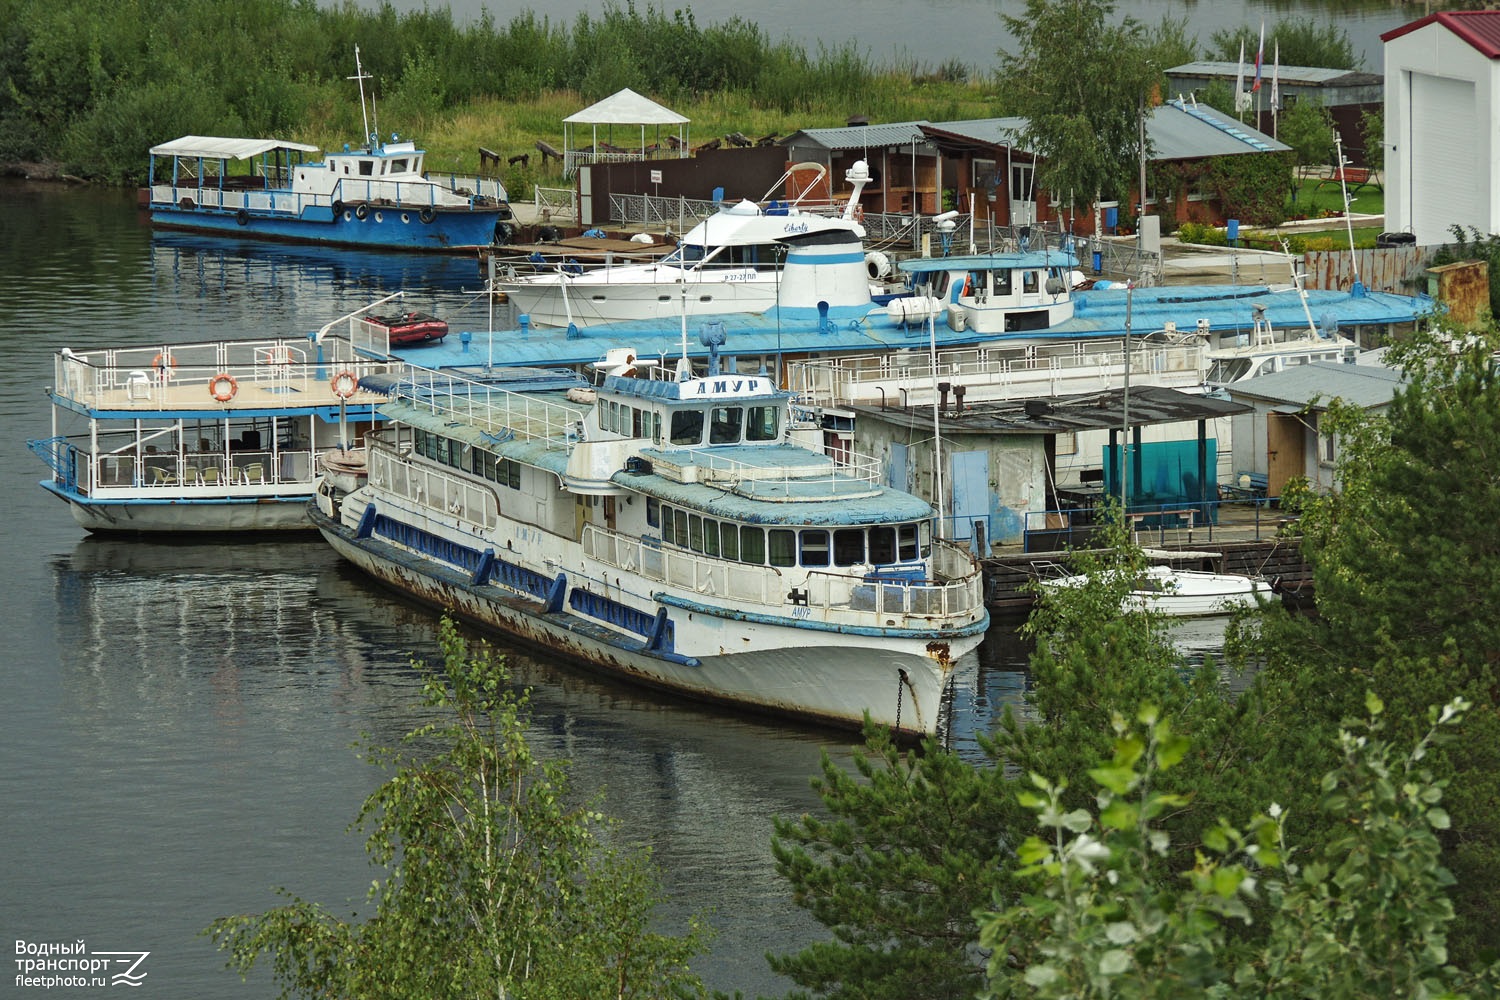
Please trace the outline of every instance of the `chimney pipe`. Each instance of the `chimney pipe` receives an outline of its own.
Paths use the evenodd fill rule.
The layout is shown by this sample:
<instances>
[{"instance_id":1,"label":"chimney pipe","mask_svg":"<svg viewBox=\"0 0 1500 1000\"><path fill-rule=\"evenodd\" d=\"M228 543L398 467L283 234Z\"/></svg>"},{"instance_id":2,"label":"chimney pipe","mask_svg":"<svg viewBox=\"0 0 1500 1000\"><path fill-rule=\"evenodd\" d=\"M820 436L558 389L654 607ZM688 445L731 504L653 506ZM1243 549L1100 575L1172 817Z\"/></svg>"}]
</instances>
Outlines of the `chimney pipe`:
<instances>
[{"instance_id":1,"label":"chimney pipe","mask_svg":"<svg viewBox=\"0 0 1500 1000\"><path fill-rule=\"evenodd\" d=\"M964 407L963 402L966 391L966 387L961 384L953 386L952 391L954 396L956 411L962 413Z\"/></svg>"},{"instance_id":2,"label":"chimney pipe","mask_svg":"<svg viewBox=\"0 0 1500 1000\"><path fill-rule=\"evenodd\" d=\"M948 395L950 388L950 382L943 381L938 383L937 387L940 395L939 408L940 413L948 408Z\"/></svg>"}]
</instances>

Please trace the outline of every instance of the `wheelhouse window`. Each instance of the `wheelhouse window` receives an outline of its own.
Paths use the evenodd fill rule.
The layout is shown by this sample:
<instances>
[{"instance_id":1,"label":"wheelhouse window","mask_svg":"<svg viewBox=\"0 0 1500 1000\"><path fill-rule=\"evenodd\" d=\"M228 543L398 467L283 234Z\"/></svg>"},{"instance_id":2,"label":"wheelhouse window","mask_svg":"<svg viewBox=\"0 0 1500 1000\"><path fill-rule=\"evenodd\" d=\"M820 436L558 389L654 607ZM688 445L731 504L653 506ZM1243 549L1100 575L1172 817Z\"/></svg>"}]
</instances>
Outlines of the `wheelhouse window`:
<instances>
[{"instance_id":1,"label":"wheelhouse window","mask_svg":"<svg viewBox=\"0 0 1500 1000\"><path fill-rule=\"evenodd\" d=\"M693 445L702 442L704 412L694 409L679 409L672 412L670 442L675 445Z\"/></svg>"},{"instance_id":2,"label":"wheelhouse window","mask_svg":"<svg viewBox=\"0 0 1500 1000\"><path fill-rule=\"evenodd\" d=\"M899 561L914 561L919 558L919 537L918 526L914 524L903 524L898 527L898 553Z\"/></svg>"},{"instance_id":3,"label":"wheelhouse window","mask_svg":"<svg viewBox=\"0 0 1500 1000\"><path fill-rule=\"evenodd\" d=\"M408 168L408 161L405 159L397 159L390 161L387 173L398 173L405 172Z\"/></svg>"},{"instance_id":4,"label":"wheelhouse window","mask_svg":"<svg viewBox=\"0 0 1500 1000\"><path fill-rule=\"evenodd\" d=\"M709 441L710 445L738 444L741 438L741 428L744 417L743 407L714 407L711 411Z\"/></svg>"},{"instance_id":5,"label":"wheelhouse window","mask_svg":"<svg viewBox=\"0 0 1500 1000\"><path fill-rule=\"evenodd\" d=\"M373 169L374 165L373 161L367 160L361 160L358 164L359 174L362 176L373 176Z\"/></svg>"},{"instance_id":6,"label":"wheelhouse window","mask_svg":"<svg viewBox=\"0 0 1500 1000\"><path fill-rule=\"evenodd\" d=\"M779 439L779 422L780 408L775 406L759 405L748 407L745 434L745 440L755 442L772 442Z\"/></svg>"}]
</instances>

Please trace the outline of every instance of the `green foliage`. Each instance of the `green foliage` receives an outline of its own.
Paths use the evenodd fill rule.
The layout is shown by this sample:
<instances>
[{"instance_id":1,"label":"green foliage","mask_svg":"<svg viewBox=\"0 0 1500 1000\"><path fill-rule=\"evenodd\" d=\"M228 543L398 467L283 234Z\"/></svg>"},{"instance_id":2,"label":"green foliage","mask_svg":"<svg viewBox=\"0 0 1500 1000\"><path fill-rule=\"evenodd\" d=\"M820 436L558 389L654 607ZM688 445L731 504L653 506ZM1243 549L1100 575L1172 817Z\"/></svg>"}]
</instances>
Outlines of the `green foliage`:
<instances>
[{"instance_id":1,"label":"green foliage","mask_svg":"<svg viewBox=\"0 0 1500 1000\"><path fill-rule=\"evenodd\" d=\"M1460 917L1454 931L1453 954L1465 964L1496 948L1500 910L1500 719L1492 709L1500 689L1500 625L1491 610L1500 595L1500 524L1493 515L1500 503L1500 382L1492 362L1500 337L1491 329L1420 333L1391 350L1409 379L1383 416L1334 401L1319 419L1320 431L1338 436L1337 491L1302 500L1303 553L1313 564L1318 616L1276 623L1266 633L1265 696L1283 704L1301 704L1309 733L1350 711L1369 688L1389 705L1389 718L1398 735L1423 717L1423 707L1454 693L1488 708L1471 716L1467 740L1434 750L1433 765L1461 777L1449 793L1452 830L1444 834L1444 863L1459 879L1453 895ZM1299 754L1299 733L1268 733L1268 750L1286 758Z\"/></svg>"},{"instance_id":2,"label":"green foliage","mask_svg":"<svg viewBox=\"0 0 1500 1000\"><path fill-rule=\"evenodd\" d=\"M979 933L974 914L996 898L1018 898L1020 888L1005 864L1027 835L1031 820L1015 795L1017 775L1054 768L1083 770L1109 751L1111 705L1133 700L1170 705L1206 749L1169 792L1182 798L1167 823L1189 822L1202 799L1209 809L1240 802L1243 796L1234 718L1211 666L1184 678L1161 617L1119 611L1133 572L1144 557L1116 521L1106 551L1074 553L1071 568L1090 574L1087 586L1065 589L1039 607L1028 627L1038 639L1029 700L1033 716L1023 725L1009 714L995 740L980 739L989 762L976 768L930 740L917 753L899 754L881 733L871 733L850 774L826 760L818 787L831 820L812 816L777 820L777 870L791 885L795 900L831 930L833 939L772 961L773 968L824 998L956 999L973 995L983 982L982 958L973 949ZM1064 801L1066 810L1087 808L1090 800L1081 790Z\"/></svg>"},{"instance_id":3,"label":"green foliage","mask_svg":"<svg viewBox=\"0 0 1500 1000\"><path fill-rule=\"evenodd\" d=\"M1167 93L1165 70L1199 59L1197 37L1190 34L1186 18L1173 18L1165 15L1156 25L1147 29L1145 37L1145 62L1161 73L1162 98L1171 98L1177 95Z\"/></svg>"},{"instance_id":4,"label":"green foliage","mask_svg":"<svg viewBox=\"0 0 1500 1000\"><path fill-rule=\"evenodd\" d=\"M1359 69L1352 43L1344 30L1331 23L1320 23L1312 18L1279 21L1265 27L1263 62L1263 80L1268 81L1278 44L1281 65L1351 70ZM1256 52L1261 40L1261 26L1244 25L1239 28L1216 31L1211 35L1207 59L1233 62L1239 60L1242 43L1247 67L1247 88Z\"/></svg>"},{"instance_id":5,"label":"green foliage","mask_svg":"<svg viewBox=\"0 0 1500 1000\"><path fill-rule=\"evenodd\" d=\"M1380 170L1384 168L1385 134L1383 106L1372 109L1367 109L1361 113L1359 124L1360 135L1363 146L1363 161L1371 170Z\"/></svg>"},{"instance_id":6,"label":"green foliage","mask_svg":"<svg viewBox=\"0 0 1500 1000\"><path fill-rule=\"evenodd\" d=\"M0 159L64 160L71 172L112 182L140 182L149 145L183 134L253 134L305 140L331 149L362 136L363 126L351 73L358 45L383 133L396 132L428 148L431 164L474 158L477 144L454 120L485 109L483 145L502 147L495 133L520 135L517 145L528 149L537 138L559 141L562 117L625 86L683 108L699 129L783 134L793 127L842 123L852 107L897 121L929 117L978 117L993 110L989 93L959 64L904 72L872 66L854 43L809 51L786 42L772 43L758 26L741 18L703 27L690 11L609 3L565 26L526 11L500 26L487 11L471 25L457 26L447 8L398 13L389 3L370 10L349 2L334 6L287 0L228 5L217 0L122 0L0 0L0 122ZM521 105L558 99L569 106L532 127Z\"/></svg>"},{"instance_id":7,"label":"green foliage","mask_svg":"<svg viewBox=\"0 0 1500 1000\"><path fill-rule=\"evenodd\" d=\"M1457 725L1471 704L1459 698L1428 716L1428 729L1404 755L1384 737L1381 700L1366 695L1367 721L1347 725L1338 735L1339 765L1321 780L1319 808L1336 833L1316 851L1289 847L1286 809L1274 804L1238 829L1220 817L1200 828L1189 867L1174 866L1173 836L1161 819L1184 804L1183 796L1162 790L1165 776L1190 757L1189 744L1156 708L1141 709L1133 726L1116 713L1114 755L1087 772L1097 788L1091 809L1072 808L1066 800L1067 782L1030 775L1031 788L1018 794L1040 831L1024 840L1012 863L1029 891L1014 899L999 896L980 914L981 946L988 950L989 997L1172 997L1191 995L1253 998L1443 996L1467 978L1447 962L1446 941L1454 911L1444 893L1454 880L1441 863L1439 837L1451 824L1441 804L1444 787L1425 762L1445 730ZM1257 911L1268 911L1268 934L1261 940L1228 933L1231 925L1251 926Z\"/></svg>"},{"instance_id":8,"label":"green foliage","mask_svg":"<svg viewBox=\"0 0 1500 1000\"><path fill-rule=\"evenodd\" d=\"M375 913L363 922L341 920L319 906L296 898L266 913L219 918L206 931L229 956L229 965L243 975L266 956L284 997L366 997L520 996L561 1000L600 996L653 998L703 994L686 964L704 941L697 924L685 938L671 938L647 929L659 894L645 855L611 847L612 824L591 803L575 804L564 764L537 759L526 738L528 699L511 691L503 664L486 651L472 658L452 622L445 618L440 629L443 671L424 670L424 703L442 718L409 733L399 748L367 747L367 755L392 776L368 797L355 824L368 830L367 852L389 875L374 882L368 896Z\"/></svg>"},{"instance_id":9,"label":"green foliage","mask_svg":"<svg viewBox=\"0 0 1500 1000\"><path fill-rule=\"evenodd\" d=\"M1285 220L1291 165L1288 153L1262 153L1211 158L1206 164L1206 180L1220 202L1226 218L1237 218L1247 225L1274 226Z\"/></svg>"},{"instance_id":10,"label":"green foliage","mask_svg":"<svg viewBox=\"0 0 1500 1000\"><path fill-rule=\"evenodd\" d=\"M1279 140L1293 149L1298 167L1335 163L1334 127L1332 116L1325 107L1313 101L1299 100L1280 113L1277 132Z\"/></svg>"},{"instance_id":11,"label":"green foliage","mask_svg":"<svg viewBox=\"0 0 1500 1000\"><path fill-rule=\"evenodd\" d=\"M883 731L868 731L866 750L855 755L852 775L824 756L821 779L813 781L831 818L804 815L794 820L776 818L773 848L778 872L790 882L794 900L832 931L832 940L814 943L796 955L768 956L773 970L829 999L886 998L890 1000L953 1000L974 995L983 979L969 951L978 932L970 913L989 898L1000 874L993 860L1014 809L997 787L1006 781L1000 768L974 768L929 739L918 752L901 752Z\"/></svg>"},{"instance_id":12,"label":"green foliage","mask_svg":"<svg viewBox=\"0 0 1500 1000\"><path fill-rule=\"evenodd\" d=\"M1098 198L1127 200L1136 182L1142 152L1140 119L1164 68L1149 63L1148 36L1140 23L1126 16L1118 25L1109 22L1114 10L1113 0L1027 0L1022 16L1001 15L1018 44L1018 52L1000 52L999 97L1007 112L1027 119L1018 141L1042 159L1037 183L1055 199L1075 209L1094 203Z\"/></svg>"},{"instance_id":13,"label":"green foliage","mask_svg":"<svg viewBox=\"0 0 1500 1000\"><path fill-rule=\"evenodd\" d=\"M1286 153L1257 153L1190 160L1153 163L1148 170L1148 186L1166 200L1196 191L1209 193L1219 201L1226 218L1235 218L1248 225L1275 226L1285 220L1290 169ZM1186 231L1206 238L1189 242L1213 242L1212 227L1190 227Z\"/></svg>"},{"instance_id":14,"label":"green foliage","mask_svg":"<svg viewBox=\"0 0 1500 1000\"><path fill-rule=\"evenodd\" d=\"M1190 222L1180 225L1177 236L1181 242L1211 246L1228 246L1227 234L1224 229L1215 226Z\"/></svg>"},{"instance_id":15,"label":"green foliage","mask_svg":"<svg viewBox=\"0 0 1500 1000\"><path fill-rule=\"evenodd\" d=\"M1113 756L1087 772L1098 787L1091 809L1069 806L1066 781L1052 782L1033 771L1029 789L1018 793L1019 802L1032 812L1040 833L1028 836L1015 855L1016 874L1029 890L1014 900L996 897L990 910L978 913L981 946L988 951L989 997L1176 997L1199 994L1229 978L1216 959L1227 943L1220 918L1250 919L1246 898L1253 892L1254 878L1240 859L1253 852L1270 856L1276 849L1275 822L1258 818L1247 836L1220 821L1204 834L1204 852L1183 883L1173 884L1167 877L1172 836L1160 827L1163 816L1187 803L1182 795L1158 789L1161 777L1182 761L1189 745L1153 707L1138 713L1139 732L1116 713L1111 721L1115 739Z\"/></svg>"}]
</instances>

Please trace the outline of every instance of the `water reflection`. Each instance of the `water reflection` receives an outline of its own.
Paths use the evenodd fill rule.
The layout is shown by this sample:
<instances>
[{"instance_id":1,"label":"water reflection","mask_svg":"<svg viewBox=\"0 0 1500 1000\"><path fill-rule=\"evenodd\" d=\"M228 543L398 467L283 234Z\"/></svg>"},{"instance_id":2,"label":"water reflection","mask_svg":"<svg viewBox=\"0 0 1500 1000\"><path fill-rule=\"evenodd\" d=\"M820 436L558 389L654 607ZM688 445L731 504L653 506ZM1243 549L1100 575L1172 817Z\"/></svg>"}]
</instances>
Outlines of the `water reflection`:
<instances>
[{"instance_id":1,"label":"water reflection","mask_svg":"<svg viewBox=\"0 0 1500 1000\"><path fill-rule=\"evenodd\" d=\"M129 779L124 787L104 782L93 795L113 811L128 793L153 804L148 818L129 806L130 828L153 831L126 851L148 870L161 868L157 850L162 816L187 822L203 846L185 851L181 864L200 873L213 906L280 884L343 908L359 864L358 841L338 834L379 774L361 766L347 745L361 732L388 746L426 718L411 658L437 662L435 616L372 587L316 540L235 546L87 539L51 563L60 661L58 720L84 743L83 763L94 776L103 764L88 748L135 747L135 760L112 774ZM809 783L824 750L845 761L851 748L829 736L662 700L502 645L516 685L531 690L533 745L542 755L572 760L576 789L603 792L607 811L623 820L625 837L650 847L665 876L667 926L681 929L693 913L708 913L719 937L704 973L717 988L783 992L789 985L770 975L762 956L817 937L821 929L789 899L769 856L772 816L800 814L818 805ZM251 847L232 891L212 846L236 829L268 825L275 854ZM201 895L196 906L160 950L184 955L181 976L205 976L188 960L190 935L210 917ZM330 796L324 781L339 780L341 792ZM244 788L226 799L224 782ZM276 817L298 816L295 831ZM281 851L301 852L292 864Z\"/></svg>"}]
</instances>

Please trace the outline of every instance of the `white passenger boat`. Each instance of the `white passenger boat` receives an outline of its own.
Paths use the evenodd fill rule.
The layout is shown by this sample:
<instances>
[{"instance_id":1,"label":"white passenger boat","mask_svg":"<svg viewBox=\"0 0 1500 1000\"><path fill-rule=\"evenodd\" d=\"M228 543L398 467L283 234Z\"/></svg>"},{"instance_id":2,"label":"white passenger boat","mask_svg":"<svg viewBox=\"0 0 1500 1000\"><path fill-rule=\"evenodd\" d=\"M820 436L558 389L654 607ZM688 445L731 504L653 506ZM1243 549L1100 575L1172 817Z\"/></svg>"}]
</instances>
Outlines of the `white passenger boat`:
<instances>
[{"instance_id":1,"label":"white passenger boat","mask_svg":"<svg viewBox=\"0 0 1500 1000\"><path fill-rule=\"evenodd\" d=\"M148 186L144 195L153 227L211 232L223 236L281 240L374 249L468 252L510 241L514 228L505 190L499 179L426 174L424 164L425 151L393 134L386 143L366 112L364 145L324 154L319 161L317 146L283 140L189 135L151 148ZM365 107L364 79L356 48L356 67L363 111ZM232 170L232 164L250 161L249 169Z\"/></svg>"},{"instance_id":2,"label":"white passenger boat","mask_svg":"<svg viewBox=\"0 0 1500 1000\"><path fill-rule=\"evenodd\" d=\"M517 315L526 315L532 325L550 327L644 320L672 320L679 317L729 313L759 314L779 304L783 261L793 265L798 249L784 241L796 236L801 247L830 240L858 244L865 236L864 226L854 217L860 193L871 178L866 164L859 160L845 176L854 189L841 215L804 208L804 197L821 191L826 168L816 163L795 164L758 203L746 199L726 204L684 236L675 251L656 262L616 263L590 268L561 266L543 273L496 278L495 288L506 295ZM869 299L869 266L859 246L850 251L859 283L852 294ZM824 299L843 302L847 292L830 288L823 291ZM823 265L837 262L824 257L816 262ZM788 189L800 192L796 197L785 197Z\"/></svg>"},{"instance_id":3,"label":"white passenger boat","mask_svg":"<svg viewBox=\"0 0 1500 1000\"><path fill-rule=\"evenodd\" d=\"M67 503L76 521L89 531L180 534L311 530L306 507L321 477L319 454L332 451L352 484L359 472L352 445L369 429L378 397L358 385L361 378L396 365L356 353L347 338L322 335L344 320L360 325L357 314L332 323L313 337L169 344L98 349L79 354L65 347L54 356L51 436L27 444L51 469L41 486ZM382 330L367 323L371 343Z\"/></svg>"},{"instance_id":4,"label":"white passenger boat","mask_svg":"<svg viewBox=\"0 0 1500 1000\"><path fill-rule=\"evenodd\" d=\"M931 536L933 511L924 501L880 484L878 462L848 465L800 445L787 394L764 376L713 374L670 381L611 374L598 389L548 384L545 373L493 371L483 384L444 372L411 369L407 377L365 379L367 387L390 398L378 411L388 422L367 435L368 481L353 491L320 489L311 518L337 552L379 580L426 602L626 679L698 699L845 727L858 727L865 716L908 735L937 732L955 661L978 646L988 623L979 564L965 549Z\"/></svg>"},{"instance_id":5,"label":"white passenger boat","mask_svg":"<svg viewBox=\"0 0 1500 1000\"><path fill-rule=\"evenodd\" d=\"M1122 603L1122 611L1143 611L1171 617L1194 617L1226 615L1242 608L1254 608L1259 601L1272 599L1274 592L1273 584L1265 580L1241 575L1184 569L1159 564L1146 567L1131 579L1131 588ZM1045 575L1038 581L1043 593L1086 585L1091 580L1088 574L1069 573L1054 564L1041 564L1036 568Z\"/></svg>"}]
</instances>

